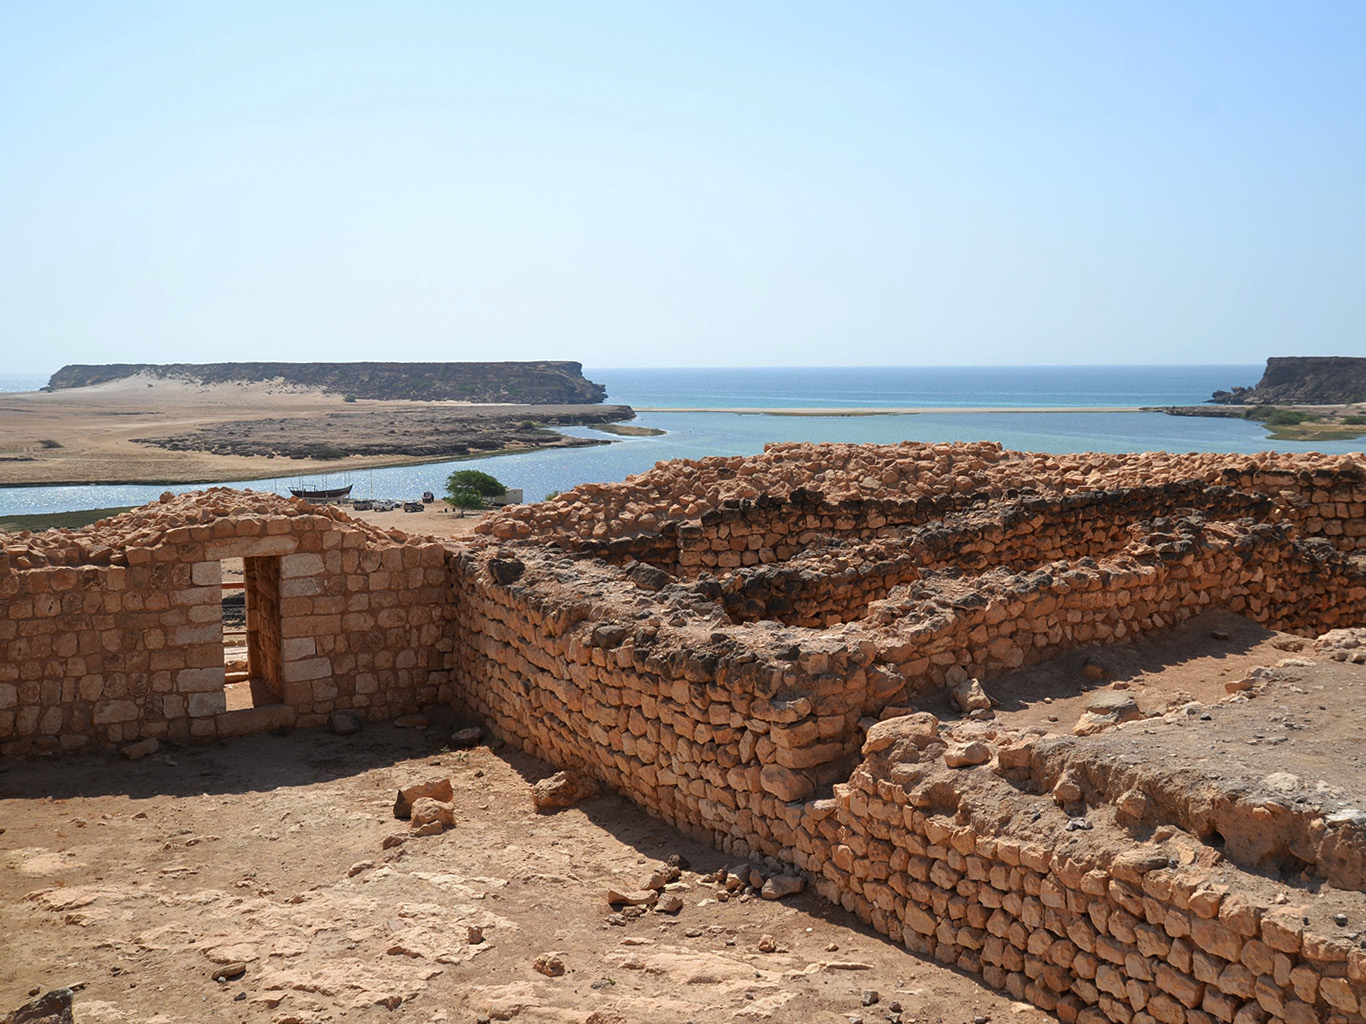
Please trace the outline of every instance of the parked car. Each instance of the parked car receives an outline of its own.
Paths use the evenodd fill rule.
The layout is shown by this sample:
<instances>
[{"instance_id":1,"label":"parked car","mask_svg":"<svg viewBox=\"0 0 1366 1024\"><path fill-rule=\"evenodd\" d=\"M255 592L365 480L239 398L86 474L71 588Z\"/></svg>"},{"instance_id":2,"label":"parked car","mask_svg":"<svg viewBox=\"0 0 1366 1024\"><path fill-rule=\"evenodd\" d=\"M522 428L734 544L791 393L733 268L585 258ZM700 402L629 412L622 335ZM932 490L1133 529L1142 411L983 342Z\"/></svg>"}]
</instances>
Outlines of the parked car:
<instances>
[{"instance_id":1,"label":"parked car","mask_svg":"<svg viewBox=\"0 0 1366 1024\"><path fill-rule=\"evenodd\" d=\"M422 500L425 503L433 503L435 499L433 492L429 491L423 491Z\"/></svg>"},{"instance_id":2,"label":"parked car","mask_svg":"<svg viewBox=\"0 0 1366 1024\"><path fill-rule=\"evenodd\" d=\"M405 501L403 504L403 512L413 513L425 511L425 505L417 501Z\"/></svg>"},{"instance_id":3,"label":"parked car","mask_svg":"<svg viewBox=\"0 0 1366 1024\"><path fill-rule=\"evenodd\" d=\"M352 504L352 508L357 511L371 510L374 506L374 502L369 499L357 499Z\"/></svg>"}]
</instances>

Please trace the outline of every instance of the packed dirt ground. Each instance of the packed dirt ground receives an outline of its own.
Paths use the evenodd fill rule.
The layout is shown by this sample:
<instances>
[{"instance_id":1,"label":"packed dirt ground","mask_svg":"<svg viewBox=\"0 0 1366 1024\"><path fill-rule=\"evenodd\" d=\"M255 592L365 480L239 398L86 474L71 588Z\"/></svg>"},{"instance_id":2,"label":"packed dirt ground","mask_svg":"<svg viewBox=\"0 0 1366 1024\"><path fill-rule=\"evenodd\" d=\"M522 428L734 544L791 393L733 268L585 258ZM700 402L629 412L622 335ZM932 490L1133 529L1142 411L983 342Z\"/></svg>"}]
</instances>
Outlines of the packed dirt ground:
<instances>
[{"instance_id":1,"label":"packed dirt ground","mask_svg":"<svg viewBox=\"0 0 1366 1024\"><path fill-rule=\"evenodd\" d=\"M631 418L630 410L613 415L611 406L478 406L452 402L372 401L345 402L342 396L304 390L282 384L203 384L138 376L89 387L0 395L0 486L72 483L182 483L212 480L241 480L355 470L452 457L463 446L482 452L595 443L527 427L523 424ZM370 451L345 458L296 458L261 454L274 445L306 450L313 446L347 452ZM169 439L181 449L161 447L137 439Z\"/></svg>"}]
</instances>

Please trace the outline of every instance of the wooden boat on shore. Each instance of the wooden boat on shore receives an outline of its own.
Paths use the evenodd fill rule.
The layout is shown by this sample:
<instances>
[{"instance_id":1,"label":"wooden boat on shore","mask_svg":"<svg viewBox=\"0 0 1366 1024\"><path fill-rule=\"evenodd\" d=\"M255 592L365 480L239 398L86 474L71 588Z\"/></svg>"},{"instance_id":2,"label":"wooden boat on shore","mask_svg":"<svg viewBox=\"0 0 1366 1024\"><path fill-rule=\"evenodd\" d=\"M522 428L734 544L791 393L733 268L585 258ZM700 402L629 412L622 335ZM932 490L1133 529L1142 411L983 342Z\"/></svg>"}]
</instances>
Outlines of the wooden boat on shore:
<instances>
[{"instance_id":1,"label":"wooden boat on shore","mask_svg":"<svg viewBox=\"0 0 1366 1024\"><path fill-rule=\"evenodd\" d=\"M289 488L291 494L296 497L313 502L336 501L348 497L354 485L348 484L344 486L333 488L311 488L307 487Z\"/></svg>"}]
</instances>

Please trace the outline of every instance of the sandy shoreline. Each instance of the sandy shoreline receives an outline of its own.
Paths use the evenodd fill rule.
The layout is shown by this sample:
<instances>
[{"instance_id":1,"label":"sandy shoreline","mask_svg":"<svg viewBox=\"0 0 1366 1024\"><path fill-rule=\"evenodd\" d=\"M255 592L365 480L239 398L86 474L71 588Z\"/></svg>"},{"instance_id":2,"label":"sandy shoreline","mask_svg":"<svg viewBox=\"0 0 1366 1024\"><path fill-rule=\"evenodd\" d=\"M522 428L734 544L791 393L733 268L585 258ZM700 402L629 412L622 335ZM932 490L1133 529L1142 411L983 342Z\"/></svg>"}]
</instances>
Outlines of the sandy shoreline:
<instances>
[{"instance_id":1,"label":"sandy shoreline","mask_svg":"<svg viewBox=\"0 0 1366 1024\"><path fill-rule=\"evenodd\" d=\"M1140 407L911 407L862 408L820 407L765 408L761 407L724 407L714 408L692 407L652 407L632 406L637 413L718 413L751 415L830 417L964 413L969 414L1060 413L1127 413L1145 411Z\"/></svg>"},{"instance_id":2,"label":"sandy shoreline","mask_svg":"<svg viewBox=\"0 0 1366 1024\"><path fill-rule=\"evenodd\" d=\"M472 405L454 402L372 401L347 402L340 396L274 383L200 385L184 381L137 376L99 385L48 392L0 393L0 487L189 484L295 478L490 456L586 442L538 430L518 429L515 421L540 419L566 407ZM247 444L264 429L274 430L281 439L305 437L335 445L360 447L390 435L399 446L410 440L416 450L320 458L221 453L228 444ZM452 429L468 429L472 450L455 454L432 451L431 439L449 438ZM190 445L189 450L175 450L137 441L141 438L195 438L202 435L219 453ZM607 407L582 406L587 414ZM505 429L499 422L510 418L515 422ZM446 423L463 417L463 425Z\"/></svg>"}]
</instances>

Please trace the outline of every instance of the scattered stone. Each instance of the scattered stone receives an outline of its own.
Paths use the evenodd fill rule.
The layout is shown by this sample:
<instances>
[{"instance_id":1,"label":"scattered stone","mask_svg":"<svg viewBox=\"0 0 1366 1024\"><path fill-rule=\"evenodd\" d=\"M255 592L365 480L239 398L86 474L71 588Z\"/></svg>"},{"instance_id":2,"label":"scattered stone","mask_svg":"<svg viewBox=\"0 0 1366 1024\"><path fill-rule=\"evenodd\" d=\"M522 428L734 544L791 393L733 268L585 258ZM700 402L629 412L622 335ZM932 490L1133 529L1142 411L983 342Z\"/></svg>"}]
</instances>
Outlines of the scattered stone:
<instances>
[{"instance_id":1,"label":"scattered stone","mask_svg":"<svg viewBox=\"0 0 1366 1024\"><path fill-rule=\"evenodd\" d=\"M1333 915L1333 920L1335 924L1341 927L1345 927L1348 923L1348 916L1344 913L1338 913Z\"/></svg>"},{"instance_id":2,"label":"scattered stone","mask_svg":"<svg viewBox=\"0 0 1366 1024\"><path fill-rule=\"evenodd\" d=\"M991 760L992 750L990 746L979 741L951 744L945 751L943 756L946 765L952 768L967 767L983 764Z\"/></svg>"},{"instance_id":3,"label":"scattered stone","mask_svg":"<svg viewBox=\"0 0 1366 1024\"><path fill-rule=\"evenodd\" d=\"M1066 831L1070 832L1077 831L1088 831L1093 829L1093 823L1084 817L1075 817L1070 819L1065 827Z\"/></svg>"},{"instance_id":4,"label":"scattered stone","mask_svg":"<svg viewBox=\"0 0 1366 1024\"><path fill-rule=\"evenodd\" d=\"M760 890L760 896L767 900L777 900L802 892L805 887L805 881L801 876L784 874L774 876L765 881Z\"/></svg>"},{"instance_id":5,"label":"scattered stone","mask_svg":"<svg viewBox=\"0 0 1366 1024\"><path fill-rule=\"evenodd\" d=\"M472 925L467 927L467 943L470 945L477 945L481 944L485 941L484 930L482 926Z\"/></svg>"},{"instance_id":6,"label":"scattered stone","mask_svg":"<svg viewBox=\"0 0 1366 1024\"><path fill-rule=\"evenodd\" d=\"M1094 694L1087 701L1084 712L1080 717L1073 729L1073 733L1080 736L1096 734L1120 723L1139 720L1143 716L1135 699L1127 692L1111 690Z\"/></svg>"},{"instance_id":7,"label":"scattered stone","mask_svg":"<svg viewBox=\"0 0 1366 1024\"><path fill-rule=\"evenodd\" d=\"M951 691L952 699L964 713L980 710L991 710L992 702L983 689L979 681L975 678L971 678L953 687Z\"/></svg>"},{"instance_id":8,"label":"scattered stone","mask_svg":"<svg viewBox=\"0 0 1366 1024\"><path fill-rule=\"evenodd\" d=\"M463 749L475 747L482 741L484 733L483 729L479 727L469 727L455 731L451 737L450 744L452 748Z\"/></svg>"},{"instance_id":9,"label":"scattered stone","mask_svg":"<svg viewBox=\"0 0 1366 1024\"><path fill-rule=\"evenodd\" d=\"M354 864L349 868L347 873L348 877L353 877L367 870L371 869L375 866L373 861L369 860L362 860Z\"/></svg>"},{"instance_id":10,"label":"scattered stone","mask_svg":"<svg viewBox=\"0 0 1366 1024\"><path fill-rule=\"evenodd\" d=\"M774 936L770 934L763 934L758 941L757 948L760 952L767 953L774 953L779 951L779 946Z\"/></svg>"},{"instance_id":11,"label":"scattered stone","mask_svg":"<svg viewBox=\"0 0 1366 1024\"><path fill-rule=\"evenodd\" d=\"M684 905L682 898L675 894L670 894L661 898L655 908L657 912L671 914L675 914L681 911Z\"/></svg>"},{"instance_id":12,"label":"scattered stone","mask_svg":"<svg viewBox=\"0 0 1366 1024\"><path fill-rule=\"evenodd\" d=\"M681 870L687 870L691 867L688 858L678 853L674 853L667 858L666 862L669 866L678 868Z\"/></svg>"},{"instance_id":13,"label":"scattered stone","mask_svg":"<svg viewBox=\"0 0 1366 1024\"><path fill-rule=\"evenodd\" d=\"M607 903L614 906L652 906L659 900L659 893L653 889L630 890L621 890L610 887L607 891Z\"/></svg>"},{"instance_id":14,"label":"scattered stone","mask_svg":"<svg viewBox=\"0 0 1366 1024\"><path fill-rule=\"evenodd\" d=\"M453 787L449 778L412 783L400 789L394 805L394 817L400 819L408 819L411 815L413 805L416 800L426 798L448 803L453 800Z\"/></svg>"},{"instance_id":15,"label":"scattered stone","mask_svg":"<svg viewBox=\"0 0 1366 1024\"><path fill-rule=\"evenodd\" d=\"M3 1024L73 1024L72 1003L74 992L84 986L77 986L70 988L62 988L50 991L13 1011L4 1018ZM32 989L29 994L34 995Z\"/></svg>"},{"instance_id":16,"label":"scattered stone","mask_svg":"<svg viewBox=\"0 0 1366 1024\"><path fill-rule=\"evenodd\" d=\"M670 866L656 869L651 875L642 888L658 890L662 889L667 885L678 880L681 876L681 869Z\"/></svg>"},{"instance_id":17,"label":"scattered stone","mask_svg":"<svg viewBox=\"0 0 1366 1024\"><path fill-rule=\"evenodd\" d=\"M450 828L455 826L454 806L451 802L443 801L428 797L421 797L414 801L412 805L410 815L413 827L418 828L433 823L438 823L444 827Z\"/></svg>"},{"instance_id":18,"label":"scattered stone","mask_svg":"<svg viewBox=\"0 0 1366 1024\"><path fill-rule=\"evenodd\" d=\"M553 775L536 783L533 788L533 803L537 813L547 813L570 807L597 794L599 786L596 780L568 771L559 771Z\"/></svg>"},{"instance_id":19,"label":"scattered stone","mask_svg":"<svg viewBox=\"0 0 1366 1024\"><path fill-rule=\"evenodd\" d=\"M136 760L148 755L156 753L160 750L160 745L156 737L149 737L127 745L121 748L120 752L128 761Z\"/></svg>"},{"instance_id":20,"label":"scattered stone","mask_svg":"<svg viewBox=\"0 0 1366 1024\"><path fill-rule=\"evenodd\" d=\"M342 736L355 734L361 731L363 724L361 717L354 712L346 710L336 710L329 715L328 724L331 731L336 735Z\"/></svg>"},{"instance_id":21,"label":"scattered stone","mask_svg":"<svg viewBox=\"0 0 1366 1024\"><path fill-rule=\"evenodd\" d=\"M863 991L861 995L861 1005L865 1007L876 1005L880 1000L880 994L875 990L869 989Z\"/></svg>"},{"instance_id":22,"label":"scattered stone","mask_svg":"<svg viewBox=\"0 0 1366 1024\"><path fill-rule=\"evenodd\" d=\"M400 716L391 723L398 728L423 729L427 728L430 724L430 716L418 714Z\"/></svg>"},{"instance_id":23,"label":"scattered stone","mask_svg":"<svg viewBox=\"0 0 1366 1024\"><path fill-rule=\"evenodd\" d=\"M246 973L247 964L242 960L214 967L210 974L211 980L221 983L241 977Z\"/></svg>"},{"instance_id":24,"label":"scattered stone","mask_svg":"<svg viewBox=\"0 0 1366 1024\"><path fill-rule=\"evenodd\" d=\"M548 977L558 977L566 974L566 967L561 953L544 953L537 957L533 963L533 969Z\"/></svg>"},{"instance_id":25,"label":"scattered stone","mask_svg":"<svg viewBox=\"0 0 1366 1024\"><path fill-rule=\"evenodd\" d=\"M394 847L400 846L407 840L408 836L402 833L393 833L384 838L381 845L383 849L390 849Z\"/></svg>"},{"instance_id":26,"label":"scattered stone","mask_svg":"<svg viewBox=\"0 0 1366 1024\"><path fill-rule=\"evenodd\" d=\"M431 821L412 830L412 835L418 837L425 837L439 835L443 834L445 827L440 821Z\"/></svg>"}]
</instances>

